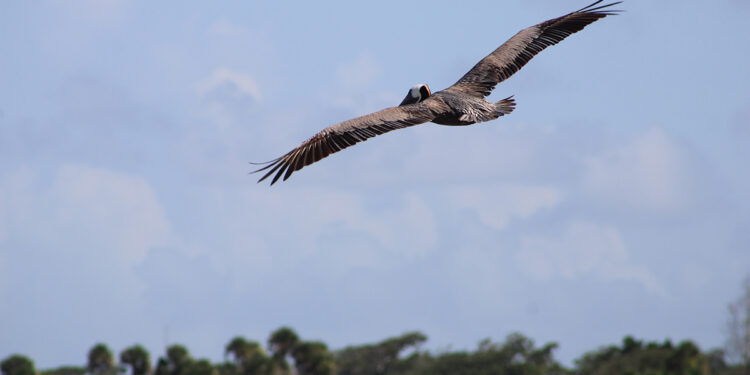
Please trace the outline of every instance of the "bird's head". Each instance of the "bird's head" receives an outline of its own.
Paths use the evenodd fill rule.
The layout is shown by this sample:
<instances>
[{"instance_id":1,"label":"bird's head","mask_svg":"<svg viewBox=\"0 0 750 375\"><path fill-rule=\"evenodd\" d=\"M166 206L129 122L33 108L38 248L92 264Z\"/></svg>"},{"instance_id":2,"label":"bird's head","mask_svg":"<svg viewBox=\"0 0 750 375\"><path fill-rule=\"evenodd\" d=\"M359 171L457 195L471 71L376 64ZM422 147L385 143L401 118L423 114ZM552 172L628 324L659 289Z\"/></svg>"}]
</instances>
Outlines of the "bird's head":
<instances>
[{"instance_id":1,"label":"bird's head","mask_svg":"<svg viewBox=\"0 0 750 375\"><path fill-rule=\"evenodd\" d=\"M431 92L427 84L419 84L412 87L408 92L406 96L399 106L418 103L430 97Z\"/></svg>"}]
</instances>

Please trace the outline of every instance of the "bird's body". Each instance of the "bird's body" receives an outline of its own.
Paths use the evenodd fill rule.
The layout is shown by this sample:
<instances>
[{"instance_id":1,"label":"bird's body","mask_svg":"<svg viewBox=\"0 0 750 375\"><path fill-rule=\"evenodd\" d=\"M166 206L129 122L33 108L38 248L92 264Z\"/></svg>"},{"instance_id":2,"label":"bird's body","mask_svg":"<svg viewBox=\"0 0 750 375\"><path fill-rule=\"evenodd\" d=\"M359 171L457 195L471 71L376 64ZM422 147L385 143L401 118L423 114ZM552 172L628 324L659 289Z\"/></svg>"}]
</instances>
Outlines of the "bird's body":
<instances>
[{"instance_id":1,"label":"bird's body","mask_svg":"<svg viewBox=\"0 0 750 375\"><path fill-rule=\"evenodd\" d=\"M288 153L267 163L255 172L267 171L258 182L262 181L275 173L272 184L282 177L286 180L292 173L329 155L364 140L386 132L427 122L453 126L463 126L492 120L512 112L516 106L512 96L494 103L486 100L496 85L520 70L530 59L547 47L553 45L597 20L619 12L605 9L621 2L596 7L604 0L599 0L585 8L522 30L479 62L453 85L444 90L432 93L426 84L417 85L411 88L399 106L389 108L327 127Z\"/></svg>"},{"instance_id":2,"label":"bird's body","mask_svg":"<svg viewBox=\"0 0 750 375\"><path fill-rule=\"evenodd\" d=\"M488 101L482 97L474 96L448 90L444 90L434 94L419 104L424 103L429 107L435 107L443 111L436 111L436 115L432 122L442 125L463 126L486 121L490 121L509 113L514 109L515 104L512 98L507 98L495 103ZM431 104L434 100L437 104Z\"/></svg>"}]
</instances>

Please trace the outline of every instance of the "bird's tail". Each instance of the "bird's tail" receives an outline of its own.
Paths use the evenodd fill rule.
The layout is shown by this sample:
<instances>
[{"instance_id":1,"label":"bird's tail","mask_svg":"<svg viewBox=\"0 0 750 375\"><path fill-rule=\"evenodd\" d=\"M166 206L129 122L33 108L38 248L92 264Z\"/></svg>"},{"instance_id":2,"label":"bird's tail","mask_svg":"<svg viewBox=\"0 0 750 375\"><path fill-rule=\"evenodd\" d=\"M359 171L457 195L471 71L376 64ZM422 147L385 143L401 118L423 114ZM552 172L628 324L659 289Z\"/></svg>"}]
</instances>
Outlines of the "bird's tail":
<instances>
[{"instance_id":1,"label":"bird's tail","mask_svg":"<svg viewBox=\"0 0 750 375\"><path fill-rule=\"evenodd\" d=\"M498 117L509 114L515 109L515 101L511 95L510 97L506 98L495 103L495 115Z\"/></svg>"}]
</instances>

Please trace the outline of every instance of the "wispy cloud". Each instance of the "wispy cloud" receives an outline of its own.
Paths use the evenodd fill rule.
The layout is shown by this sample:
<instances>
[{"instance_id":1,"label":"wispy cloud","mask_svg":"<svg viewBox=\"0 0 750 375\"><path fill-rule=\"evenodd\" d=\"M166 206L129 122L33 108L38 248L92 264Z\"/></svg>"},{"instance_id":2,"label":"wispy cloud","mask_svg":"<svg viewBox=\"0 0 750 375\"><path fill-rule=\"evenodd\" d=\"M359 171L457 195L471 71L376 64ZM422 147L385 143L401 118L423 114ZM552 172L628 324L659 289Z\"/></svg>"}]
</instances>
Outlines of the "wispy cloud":
<instances>
[{"instance_id":1,"label":"wispy cloud","mask_svg":"<svg viewBox=\"0 0 750 375\"><path fill-rule=\"evenodd\" d=\"M512 219L517 218L521 219L528 218L542 209L555 207L562 201L562 192L558 189L551 187L512 185L500 185L493 187L489 186L481 187L464 187L450 188L446 198L450 197L450 201L458 209L470 209L476 212L484 223L495 230L504 229Z\"/></svg>"},{"instance_id":2,"label":"wispy cloud","mask_svg":"<svg viewBox=\"0 0 750 375\"><path fill-rule=\"evenodd\" d=\"M692 190L696 187L691 178L691 172L686 152L661 129L653 128L627 143L618 146L601 154L586 158L583 179L583 189L596 199L605 204L625 210L670 214L683 212L690 206Z\"/></svg>"},{"instance_id":3,"label":"wispy cloud","mask_svg":"<svg viewBox=\"0 0 750 375\"><path fill-rule=\"evenodd\" d=\"M354 88L366 86L370 84L381 74L382 70L380 66L375 60L374 56L369 52L362 52L355 61L341 64L337 69L337 81L344 87Z\"/></svg>"},{"instance_id":4,"label":"wispy cloud","mask_svg":"<svg viewBox=\"0 0 750 375\"><path fill-rule=\"evenodd\" d=\"M437 244L436 220L432 211L424 198L414 194L400 193L392 197L394 204L374 212L368 205L367 194L334 189L304 188L260 194L247 194L246 198L249 205L259 212L275 212L273 216L265 218L254 216L250 219L256 231L256 242L261 239L269 249L279 246L286 248L297 248L300 256L322 256L333 261L331 265L339 262L334 249L349 251L348 246L338 246L340 234L346 238L358 238L358 251L342 258L348 265L337 265L345 268L361 262L351 258L361 253L366 259L368 253L374 251L378 258L361 264L370 267L389 267L399 260L411 260L429 253ZM290 226L296 227L294 238L276 238L275 234L281 228Z\"/></svg>"},{"instance_id":5,"label":"wispy cloud","mask_svg":"<svg viewBox=\"0 0 750 375\"><path fill-rule=\"evenodd\" d=\"M348 110L353 115L359 116L398 104L400 99L396 93L386 90L372 90L377 80L382 74L382 68L372 53L368 51L362 51L354 61L345 62L339 65L336 70L336 84L331 95L331 104L335 107Z\"/></svg>"},{"instance_id":6,"label":"wispy cloud","mask_svg":"<svg viewBox=\"0 0 750 375\"><path fill-rule=\"evenodd\" d=\"M562 233L554 234L526 235L521 240L521 249L515 254L515 258L524 271L533 278L542 281L548 281L557 278L573 279L591 277L601 281L628 281L640 284L651 293L662 295L666 292L660 282L644 267L631 264L628 250L619 231L612 227L586 221L571 221Z\"/></svg>"},{"instance_id":7,"label":"wispy cloud","mask_svg":"<svg viewBox=\"0 0 750 375\"><path fill-rule=\"evenodd\" d=\"M76 358L77 352L94 340L94 332L102 333L112 326L112 317L119 316L118 325L123 332L130 332L145 323L137 315L141 306L140 294L145 286L134 274L133 267L143 261L151 249L172 244L176 241L162 205L150 184L142 178L124 173L77 164L61 164L50 176L35 168L21 167L0 176L1 221L7 236L0 244L0 256L5 264L15 264L14 268L3 266L0 288L4 303L0 307L0 330L14 337L12 347L4 346L4 350L23 351L32 354L38 353L39 337L33 334L22 337L16 334L32 325L54 337L66 336L68 343L58 354L70 358ZM82 320L77 316L84 311L98 311Z\"/></svg>"},{"instance_id":8,"label":"wispy cloud","mask_svg":"<svg viewBox=\"0 0 750 375\"><path fill-rule=\"evenodd\" d=\"M256 101L262 98L261 92L254 78L248 74L236 72L226 67L222 67L215 70L205 79L198 83L197 89L200 94L205 96L220 95L224 95L236 98L241 97L246 95Z\"/></svg>"},{"instance_id":9,"label":"wispy cloud","mask_svg":"<svg viewBox=\"0 0 750 375\"><path fill-rule=\"evenodd\" d=\"M3 212L4 231L10 234L5 239L21 246L45 246L64 242L71 246L68 255L75 258L98 254L106 255L107 261L125 268L141 261L150 248L167 245L174 240L166 215L155 193L147 181L141 178L109 170L74 164L63 164L58 167L52 180L41 177L36 170L24 168L5 176L0 185L5 208ZM41 226L63 237L47 238L35 236L33 227Z\"/></svg>"},{"instance_id":10,"label":"wispy cloud","mask_svg":"<svg viewBox=\"0 0 750 375\"><path fill-rule=\"evenodd\" d=\"M212 34L224 36L242 36L247 35L248 31L246 28L235 24L225 19L220 19L222 20L217 21L209 27L209 32Z\"/></svg>"},{"instance_id":11,"label":"wispy cloud","mask_svg":"<svg viewBox=\"0 0 750 375\"><path fill-rule=\"evenodd\" d=\"M216 69L207 77L196 84L197 93L202 97L205 103L204 108L212 122L225 129L230 126L251 108L254 103L262 99L261 91L255 79L249 74L237 72L225 67Z\"/></svg>"}]
</instances>

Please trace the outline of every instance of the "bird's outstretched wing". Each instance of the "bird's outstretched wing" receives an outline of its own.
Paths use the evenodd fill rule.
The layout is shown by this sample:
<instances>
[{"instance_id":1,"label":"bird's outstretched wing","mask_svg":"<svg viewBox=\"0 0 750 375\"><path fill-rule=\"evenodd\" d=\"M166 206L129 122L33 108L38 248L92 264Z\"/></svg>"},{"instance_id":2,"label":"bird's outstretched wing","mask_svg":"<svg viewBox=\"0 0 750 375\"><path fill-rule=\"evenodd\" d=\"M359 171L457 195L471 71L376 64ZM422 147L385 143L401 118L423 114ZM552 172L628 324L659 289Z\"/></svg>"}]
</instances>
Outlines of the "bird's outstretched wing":
<instances>
[{"instance_id":1,"label":"bird's outstretched wing","mask_svg":"<svg viewBox=\"0 0 750 375\"><path fill-rule=\"evenodd\" d=\"M614 15L621 11L609 9L608 8L622 2L616 2L604 5L598 6L603 0L599 0L585 8L522 30L486 57L481 60L457 82L446 90L480 96L488 96L497 84L510 77L519 70L537 54L546 48L558 43L570 35L579 31L590 24L609 15Z\"/></svg>"},{"instance_id":2,"label":"bird's outstretched wing","mask_svg":"<svg viewBox=\"0 0 750 375\"><path fill-rule=\"evenodd\" d=\"M433 110L423 103L389 108L331 126L326 128L281 157L265 163L265 166L250 173L267 171L258 181L259 183L275 173L274 177L271 182L271 186L283 175L285 180L295 171L320 160L336 152L372 137L394 130L431 121L436 117Z\"/></svg>"}]
</instances>

